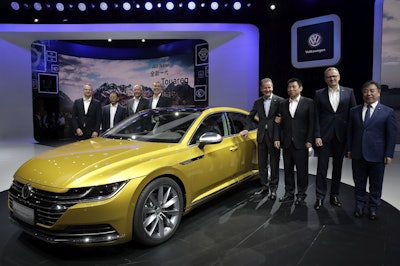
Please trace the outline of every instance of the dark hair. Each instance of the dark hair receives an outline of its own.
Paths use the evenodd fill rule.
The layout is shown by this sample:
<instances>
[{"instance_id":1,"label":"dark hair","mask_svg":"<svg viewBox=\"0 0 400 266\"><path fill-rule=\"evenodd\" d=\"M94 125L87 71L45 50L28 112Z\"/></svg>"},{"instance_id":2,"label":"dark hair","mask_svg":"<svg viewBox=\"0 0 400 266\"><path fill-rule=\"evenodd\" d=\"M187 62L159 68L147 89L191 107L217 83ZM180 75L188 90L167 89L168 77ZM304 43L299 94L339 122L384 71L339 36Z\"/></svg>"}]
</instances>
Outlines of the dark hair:
<instances>
[{"instance_id":1,"label":"dark hair","mask_svg":"<svg viewBox=\"0 0 400 266\"><path fill-rule=\"evenodd\" d=\"M291 83L296 82L298 83L299 87L302 87L302 83L300 79L296 78L290 78L287 82L287 84Z\"/></svg>"},{"instance_id":2,"label":"dark hair","mask_svg":"<svg viewBox=\"0 0 400 266\"><path fill-rule=\"evenodd\" d=\"M116 94L118 98L119 96L119 95L117 91L114 90L110 92L109 95L114 94Z\"/></svg>"},{"instance_id":3,"label":"dark hair","mask_svg":"<svg viewBox=\"0 0 400 266\"><path fill-rule=\"evenodd\" d=\"M377 88L379 92L381 89L381 87L379 83L375 81L371 80L370 80L366 82L362 85L361 91L363 92L365 88L371 85L375 85Z\"/></svg>"}]
</instances>

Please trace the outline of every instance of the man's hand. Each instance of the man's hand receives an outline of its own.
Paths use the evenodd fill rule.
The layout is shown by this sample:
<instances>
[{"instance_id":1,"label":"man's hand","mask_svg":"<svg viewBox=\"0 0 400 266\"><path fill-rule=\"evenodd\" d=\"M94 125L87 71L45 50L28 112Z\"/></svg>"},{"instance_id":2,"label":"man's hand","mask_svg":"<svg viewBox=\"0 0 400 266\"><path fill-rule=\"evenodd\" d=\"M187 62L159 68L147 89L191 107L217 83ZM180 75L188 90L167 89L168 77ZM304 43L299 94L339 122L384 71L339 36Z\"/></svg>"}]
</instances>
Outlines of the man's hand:
<instances>
[{"instance_id":1,"label":"man's hand","mask_svg":"<svg viewBox=\"0 0 400 266\"><path fill-rule=\"evenodd\" d=\"M315 142L316 147L320 147L323 146L323 142L321 138L317 138L316 137Z\"/></svg>"},{"instance_id":2,"label":"man's hand","mask_svg":"<svg viewBox=\"0 0 400 266\"><path fill-rule=\"evenodd\" d=\"M242 130L239 134L244 137L248 137L248 130Z\"/></svg>"},{"instance_id":3,"label":"man's hand","mask_svg":"<svg viewBox=\"0 0 400 266\"><path fill-rule=\"evenodd\" d=\"M280 141L274 141L274 144L275 148L280 149Z\"/></svg>"},{"instance_id":4,"label":"man's hand","mask_svg":"<svg viewBox=\"0 0 400 266\"><path fill-rule=\"evenodd\" d=\"M79 128L77 128L76 131L76 135L80 137L81 135L82 137L83 133L81 129Z\"/></svg>"}]
</instances>

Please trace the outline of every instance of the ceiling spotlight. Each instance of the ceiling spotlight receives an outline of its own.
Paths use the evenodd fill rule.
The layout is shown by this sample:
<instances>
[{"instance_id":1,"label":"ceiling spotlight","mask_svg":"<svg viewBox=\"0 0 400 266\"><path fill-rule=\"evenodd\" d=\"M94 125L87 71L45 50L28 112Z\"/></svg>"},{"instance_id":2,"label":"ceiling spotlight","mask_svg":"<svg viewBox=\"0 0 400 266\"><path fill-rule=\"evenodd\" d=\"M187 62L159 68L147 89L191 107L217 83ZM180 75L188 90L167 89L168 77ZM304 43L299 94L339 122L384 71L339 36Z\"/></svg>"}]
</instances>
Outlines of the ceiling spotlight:
<instances>
[{"instance_id":1,"label":"ceiling spotlight","mask_svg":"<svg viewBox=\"0 0 400 266\"><path fill-rule=\"evenodd\" d=\"M81 11L85 11L86 9L86 5L83 3L79 3L78 5L78 9Z\"/></svg>"},{"instance_id":2,"label":"ceiling spotlight","mask_svg":"<svg viewBox=\"0 0 400 266\"><path fill-rule=\"evenodd\" d=\"M241 7L241 3L239 2L235 2L233 5L233 6L235 10L239 10Z\"/></svg>"},{"instance_id":3,"label":"ceiling spotlight","mask_svg":"<svg viewBox=\"0 0 400 266\"><path fill-rule=\"evenodd\" d=\"M162 6L161 3L158 3L157 6L159 8L163 7Z\"/></svg>"},{"instance_id":4,"label":"ceiling spotlight","mask_svg":"<svg viewBox=\"0 0 400 266\"><path fill-rule=\"evenodd\" d=\"M275 4L271 4L273 5L270 5L270 10L275 10L276 9L276 5Z\"/></svg>"},{"instance_id":5,"label":"ceiling spotlight","mask_svg":"<svg viewBox=\"0 0 400 266\"><path fill-rule=\"evenodd\" d=\"M11 2L11 6L13 10L19 10L20 8L20 7L19 3L15 2Z\"/></svg>"},{"instance_id":6,"label":"ceiling spotlight","mask_svg":"<svg viewBox=\"0 0 400 266\"><path fill-rule=\"evenodd\" d=\"M145 5L145 9L149 11L152 10L153 6L154 5L150 2L146 2Z\"/></svg>"},{"instance_id":7,"label":"ceiling spotlight","mask_svg":"<svg viewBox=\"0 0 400 266\"><path fill-rule=\"evenodd\" d=\"M213 10L217 10L219 6L220 5L216 2L212 2L211 5L211 9Z\"/></svg>"},{"instance_id":8,"label":"ceiling spotlight","mask_svg":"<svg viewBox=\"0 0 400 266\"><path fill-rule=\"evenodd\" d=\"M108 4L105 2L101 2L99 6L101 10L106 11L108 8Z\"/></svg>"},{"instance_id":9,"label":"ceiling spotlight","mask_svg":"<svg viewBox=\"0 0 400 266\"><path fill-rule=\"evenodd\" d=\"M62 3L57 3L56 5L56 9L59 11L64 11L64 4Z\"/></svg>"},{"instance_id":10,"label":"ceiling spotlight","mask_svg":"<svg viewBox=\"0 0 400 266\"><path fill-rule=\"evenodd\" d=\"M124 2L123 4L123 8L125 11L129 11L131 8L131 4L127 2Z\"/></svg>"},{"instance_id":11,"label":"ceiling spotlight","mask_svg":"<svg viewBox=\"0 0 400 266\"><path fill-rule=\"evenodd\" d=\"M112 39L110 38L107 39L108 42L112 42Z\"/></svg>"},{"instance_id":12,"label":"ceiling spotlight","mask_svg":"<svg viewBox=\"0 0 400 266\"><path fill-rule=\"evenodd\" d=\"M42 5L40 3L36 2L35 1L34 5L33 5L35 10L37 11L41 11L42 9Z\"/></svg>"},{"instance_id":13,"label":"ceiling spotlight","mask_svg":"<svg viewBox=\"0 0 400 266\"><path fill-rule=\"evenodd\" d=\"M38 17L37 19L36 17L33 21L35 22L33 23L38 23L39 21Z\"/></svg>"},{"instance_id":14,"label":"ceiling spotlight","mask_svg":"<svg viewBox=\"0 0 400 266\"><path fill-rule=\"evenodd\" d=\"M196 7L196 6L195 2L191 1L188 3L188 7L190 10L194 10Z\"/></svg>"},{"instance_id":15,"label":"ceiling spotlight","mask_svg":"<svg viewBox=\"0 0 400 266\"><path fill-rule=\"evenodd\" d=\"M166 7L169 11L170 10L174 9L174 4L172 2L168 2L166 3Z\"/></svg>"}]
</instances>

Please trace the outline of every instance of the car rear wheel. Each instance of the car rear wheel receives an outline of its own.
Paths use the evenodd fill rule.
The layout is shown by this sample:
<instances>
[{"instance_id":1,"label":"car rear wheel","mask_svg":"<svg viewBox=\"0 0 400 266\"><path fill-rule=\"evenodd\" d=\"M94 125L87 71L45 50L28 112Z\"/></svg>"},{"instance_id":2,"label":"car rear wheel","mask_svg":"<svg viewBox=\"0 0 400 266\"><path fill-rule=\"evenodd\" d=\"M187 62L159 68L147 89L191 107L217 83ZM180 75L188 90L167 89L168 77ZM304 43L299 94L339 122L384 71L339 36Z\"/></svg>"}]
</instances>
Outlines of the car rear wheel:
<instances>
[{"instance_id":1,"label":"car rear wheel","mask_svg":"<svg viewBox=\"0 0 400 266\"><path fill-rule=\"evenodd\" d=\"M151 246L163 243L171 237L177 229L181 220L183 209L183 197L182 192L178 184L170 178L164 177L155 180L148 184L140 194L135 210L134 217L134 239L135 241L145 245Z\"/></svg>"}]
</instances>

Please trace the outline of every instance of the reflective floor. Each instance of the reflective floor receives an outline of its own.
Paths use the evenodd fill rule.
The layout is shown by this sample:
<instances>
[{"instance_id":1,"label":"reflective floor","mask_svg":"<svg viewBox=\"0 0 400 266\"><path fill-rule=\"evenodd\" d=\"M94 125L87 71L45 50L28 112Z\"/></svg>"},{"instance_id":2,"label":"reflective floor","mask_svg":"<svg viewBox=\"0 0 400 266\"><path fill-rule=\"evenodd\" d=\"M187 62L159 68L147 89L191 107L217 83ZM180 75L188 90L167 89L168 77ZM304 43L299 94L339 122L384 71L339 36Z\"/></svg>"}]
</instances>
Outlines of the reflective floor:
<instances>
[{"instance_id":1,"label":"reflective floor","mask_svg":"<svg viewBox=\"0 0 400 266\"><path fill-rule=\"evenodd\" d=\"M342 208L334 208L326 201L322 210L313 210L315 185L314 176L310 175L310 183L306 205L297 207L291 203L281 203L263 198L257 199L252 195L258 188L258 181L252 181L215 199L196 209L183 218L177 233L167 242L157 247L146 248L130 243L118 246L95 248L78 248L46 244L23 233L8 220L7 202L7 191L0 192L0 233L1 237L0 248L0 265L174 265L343 265L399 265L400 241L400 211L384 201L377 221L370 221L367 217L353 218L353 187L343 184L341 191ZM283 195L283 173L281 170L281 181L277 196Z\"/></svg>"}]
</instances>

